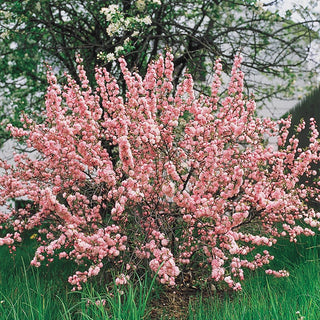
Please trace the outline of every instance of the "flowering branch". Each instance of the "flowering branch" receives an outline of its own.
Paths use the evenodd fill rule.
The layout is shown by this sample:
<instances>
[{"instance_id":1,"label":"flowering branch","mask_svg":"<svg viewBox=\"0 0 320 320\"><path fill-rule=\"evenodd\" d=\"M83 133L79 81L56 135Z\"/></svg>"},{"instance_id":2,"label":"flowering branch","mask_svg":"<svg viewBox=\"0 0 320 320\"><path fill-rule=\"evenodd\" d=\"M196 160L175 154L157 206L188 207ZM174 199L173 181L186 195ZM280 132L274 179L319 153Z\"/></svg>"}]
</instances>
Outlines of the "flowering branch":
<instances>
[{"instance_id":1,"label":"flowering branch","mask_svg":"<svg viewBox=\"0 0 320 320\"><path fill-rule=\"evenodd\" d=\"M90 88L79 57L78 68L81 87L68 75L66 85L61 88L52 72L48 71L48 89L46 99L46 121L40 125L25 117L23 129L7 126L14 138L25 138L27 146L35 148L38 153L37 159L31 159L28 154L16 154L14 166L1 159L0 205L6 205L11 198L28 198L33 204L17 210L9 207L0 214L1 233L0 245L9 245L13 250L15 244L22 241L25 230L34 230L39 246L31 263L36 266L53 261L54 257L71 260L79 265L79 270L68 279L74 287L80 289L82 283L110 267L119 272L118 284L125 283L133 269L149 267L156 274L161 282L171 285L182 280L180 275L185 272L200 273L205 281L223 281L235 290L240 290L244 267L253 270L268 264L273 258L264 247L274 245L279 237L285 237L294 242L299 234L314 235L313 229L320 229L320 214L306 204L309 198L319 202L319 184L310 165L319 162L320 150L316 125L312 121L310 143L306 150L298 149L298 138L292 137L287 141L290 119L276 121L255 117L255 101L246 99L243 93L243 74L240 67L241 59L238 55L233 65L227 97L219 97L221 64L217 59L211 97L194 93L192 76L186 75L175 92L173 88L173 55L169 52L150 65L144 78L128 70L124 58L118 60L128 89L122 94L116 80L103 68L96 68L96 91ZM278 137L278 148L265 143L267 137ZM301 177L309 177L314 183L307 186L299 184ZM288 275L285 271L268 270L265 272L279 276Z\"/></svg>"}]
</instances>

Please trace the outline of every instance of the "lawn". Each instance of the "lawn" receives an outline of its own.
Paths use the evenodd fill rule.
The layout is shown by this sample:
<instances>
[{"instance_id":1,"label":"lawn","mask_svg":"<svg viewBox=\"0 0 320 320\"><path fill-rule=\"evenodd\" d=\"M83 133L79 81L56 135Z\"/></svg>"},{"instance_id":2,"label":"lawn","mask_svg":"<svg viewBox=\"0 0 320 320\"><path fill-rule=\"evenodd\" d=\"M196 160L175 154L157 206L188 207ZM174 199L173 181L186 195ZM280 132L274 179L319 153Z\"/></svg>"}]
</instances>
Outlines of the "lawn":
<instances>
[{"instance_id":1,"label":"lawn","mask_svg":"<svg viewBox=\"0 0 320 320\"><path fill-rule=\"evenodd\" d=\"M274 268L281 269L286 268L290 273L290 278L275 278L264 274L263 270L247 273L247 278L243 285L243 291L235 293L208 288L200 292L191 288L177 288L169 290L162 287L150 277L120 288L113 284L106 286L97 283L90 283L86 285L82 292L71 292L71 288L66 281L68 275L72 270L72 266L58 261L48 267L34 268L29 266L33 245L31 240L18 249L15 255L10 255L6 247L0 247L0 319L34 320L43 319L67 319L71 320L102 319L222 319L230 320L235 319L274 319L309 319L320 319L320 267L318 241L317 237L309 238L300 238L297 244L286 245L282 243L277 244L273 250L277 252L277 260L272 262Z\"/></svg>"}]
</instances>

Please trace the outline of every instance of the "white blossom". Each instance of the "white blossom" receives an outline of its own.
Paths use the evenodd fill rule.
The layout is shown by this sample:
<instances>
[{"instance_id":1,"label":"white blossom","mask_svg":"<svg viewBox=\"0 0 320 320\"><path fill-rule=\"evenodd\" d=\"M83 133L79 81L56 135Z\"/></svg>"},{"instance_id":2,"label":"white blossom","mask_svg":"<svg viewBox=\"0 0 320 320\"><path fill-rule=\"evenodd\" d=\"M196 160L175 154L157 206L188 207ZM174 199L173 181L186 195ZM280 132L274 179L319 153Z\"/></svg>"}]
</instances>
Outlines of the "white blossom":
<instances>
[{"instance_id":1,"label":"white blossom","mask_svg":"<svg viewBox=\"0 0 320 320\"><path fill-rule=\"evenodd\" d=\"M114 15L118 13L119 13L119 6L117 5L111 5L107 7L101 9L100 12L106 16L106 20L108 21L112 21L111 20L113 16Z\"/></svg>"},{"instance_id":2,"label":"white blossom","mask_svg":"<svg viewBox=\"0 0 320 320\"><path fill-rule=\"evenodd\" d=\"M135 3L136 6L139 11L143 11L145 8L146 4L144 0L137 0Z\"/></svg>"},{"instance_id":3,"label":"white blossom","mask_svg":"<svg viewBox=\"0 0 320 320\"><path fill-rule=\"evenodd\" d=\"M117 46L114 51L115 51L115 54L118 55L119 53L120 52L124 50L124 47L122 46Z\"/></svg>"},{"instance_id":4,"label":"white blossom","mask_svg":"<svg viewBox=\"0 0 320 320\"><path fill-rule=\"evenodd\" d=\"M128 45L131 41L131 40L128 36L124 41L124 45Z\"/></svg>"},{"instance_id":5,"label":"white blossom","mask_svg":"<svg viewBox=\"0 0 320 320\"><path fill-rule=\"evenodd\" d=\"M118 21L114 23L110 23L106 30L108 35L111 37L112 36L116 33L119 33L119 30L121 26L120 25L120 21Z\"/></svg>"},{"instance_id":6,"label":"white blossom","mask_svg":"<svg viewBox=\"0 0 320 320\"><path fill-rule=\"evenodd\" d=\"M149 17L151 16L147 16L142 19L143 23L147 24L145 25L150 25L152 22L151 18Z\"/></svg>"},{"instance_id":7,"label":"white blossom","mask_svg":"<svg viewBox=\"0 0 320 320\"><path fill-rule=\"evenodd\" d=\"M37 2L35 6L35 8L37 11L41 11L41 6L40 2Z\"/></svg>"},{"instance_id":8,"label":"white blossom","mask_svg":"<svg viewBox=\"0 0 320 320\"><path fill-rule=\"evenodd\" d=\"M106 57L107 61L110 62L116 60L114 53L108 53Z\"/></svg>"}]
</instances>

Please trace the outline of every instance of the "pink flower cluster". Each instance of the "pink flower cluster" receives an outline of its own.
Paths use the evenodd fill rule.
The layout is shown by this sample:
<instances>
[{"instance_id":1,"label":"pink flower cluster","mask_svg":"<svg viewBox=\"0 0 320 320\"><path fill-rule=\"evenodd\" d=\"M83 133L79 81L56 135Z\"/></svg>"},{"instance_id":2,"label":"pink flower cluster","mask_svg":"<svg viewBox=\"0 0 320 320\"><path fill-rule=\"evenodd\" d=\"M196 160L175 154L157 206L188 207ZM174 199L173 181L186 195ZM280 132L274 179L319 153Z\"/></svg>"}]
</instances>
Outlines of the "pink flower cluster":
<instances>
[{"instance_id":1,"label":"pink flower cluster","mask_svg":"<svg viewBox=\"0 0 320 320\"><path fill-rule=\"evenodd\" d=\"M313 120L311 125L310 146L305 150L298 149L298 136L288 138L289 119L278 122L256 117L254 101L246 98L243 92L244 75L241 70L241 58L236 56L226 97L220 94L222 65L217 59L211 97L194 92L192 77L188 74L175 90L173 83L173 55L168 53L149 65L147 73L144 77L128 70L124 59L119 60L127 88L120 88L116 80L103 68L96 69L96 90L91 89L78 56L80 85L67 75L67 85L61 88L52 72L48 72L48 90L46 98L46 117L44 123L38 124L23 116L24 129L7 126L14 138L24 139L27 146L36 150L38 155L36 159L29 158L27 154L16 154L14 166L1 159L0 206L8 205L8 210L0 213L1 234L0 245L13 246L22 240L24 230L34 230L39 246L32 261L33 265L47 264L55 258L73 260L80 268L68 281L77 289L90 278L113 268L120 275L115 282L120 285L126 283L131 272L140 268L150 268L159 278L162 283L173 285L188 272L207 280L221 281L238 291L241 287L239 281L244 279L244 267L253 270L268 264L273 258L265 248L274 245L279 237L286 237L293 242L300 234L313 235L315 229L320 229L320 214L307 204L309 199L319 202L319 188L312 165L319 162L320 150L317 128ZM9 206L9 200L21 197L31 200L33 204L17 210ZM278 137L278 148L274 148L266 143L269 137ZM286 276L286 271L266 271L277 276ZM300 183L301 177L307 177L310 181L307 186Z\"/></svg>"}]
</instances>

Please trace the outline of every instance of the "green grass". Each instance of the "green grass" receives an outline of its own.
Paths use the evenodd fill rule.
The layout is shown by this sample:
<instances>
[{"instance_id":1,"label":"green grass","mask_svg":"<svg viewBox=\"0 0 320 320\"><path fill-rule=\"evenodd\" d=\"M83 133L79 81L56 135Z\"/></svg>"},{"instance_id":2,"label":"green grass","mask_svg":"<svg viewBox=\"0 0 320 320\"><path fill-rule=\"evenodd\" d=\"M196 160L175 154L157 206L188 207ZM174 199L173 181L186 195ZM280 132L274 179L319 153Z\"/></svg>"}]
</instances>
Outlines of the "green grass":
<instances>
[{"instance_id":1,"label":"green grass","mask_svg":"<svg viewBox=\"0 0 320 320\"><path fill-rule=\"evenodd\" d=\"M19 249L15 257L9 256L7 248L0 248L0 319L34 320L43 319L81 320L114 319L192 319L196 320L211 319L223 319L230 320L234 319L255 320L261 319L284 320L301 319L302 315L307 320L320 319L320 281L319 238L304 239L298 244L291 244L287 246L280 243L274 250L277 255L276 260L271 263L276 270L286 268L290 273L290 277L277 279L266 275L261 269L247 274L247 279L243 284L243 291L239 293L211 293L210 297L194 296L181 312L173 312L180 307L174 304L160 308L161 287L150 278L119 288L113 284L109 288L97 286L93 284L87 284L82 292L70 292L70 286L66 283L67 275L71 272L70 267L59 262L48 268L37 269L29 267L31 252L30 244Z\"/></svg>"},{"instance_id":2,"label":"green grass","mask_svg":"<svg viewBox=\"0 0 320 320\"><path fill-rule=\"evenodd\" d=\"M304 239L305 242L298 245L290 244L290 246L279 245L277 260L273 264L276 269L281 269L286 268L290 273L290 277L286 278L276 278L264 274L262 270L258 270L250 275L243 284L243 291L239 294L225 295L223 299L218 300L214 298L203 301L191 303L189 307L189 319L232 319L257 320L259 319L286 320L298 319L302 317L309 320L315 319L316 320L320 319L320 270L319 249L317 243L317 238Z\"/></svg>"}]
</instances>

